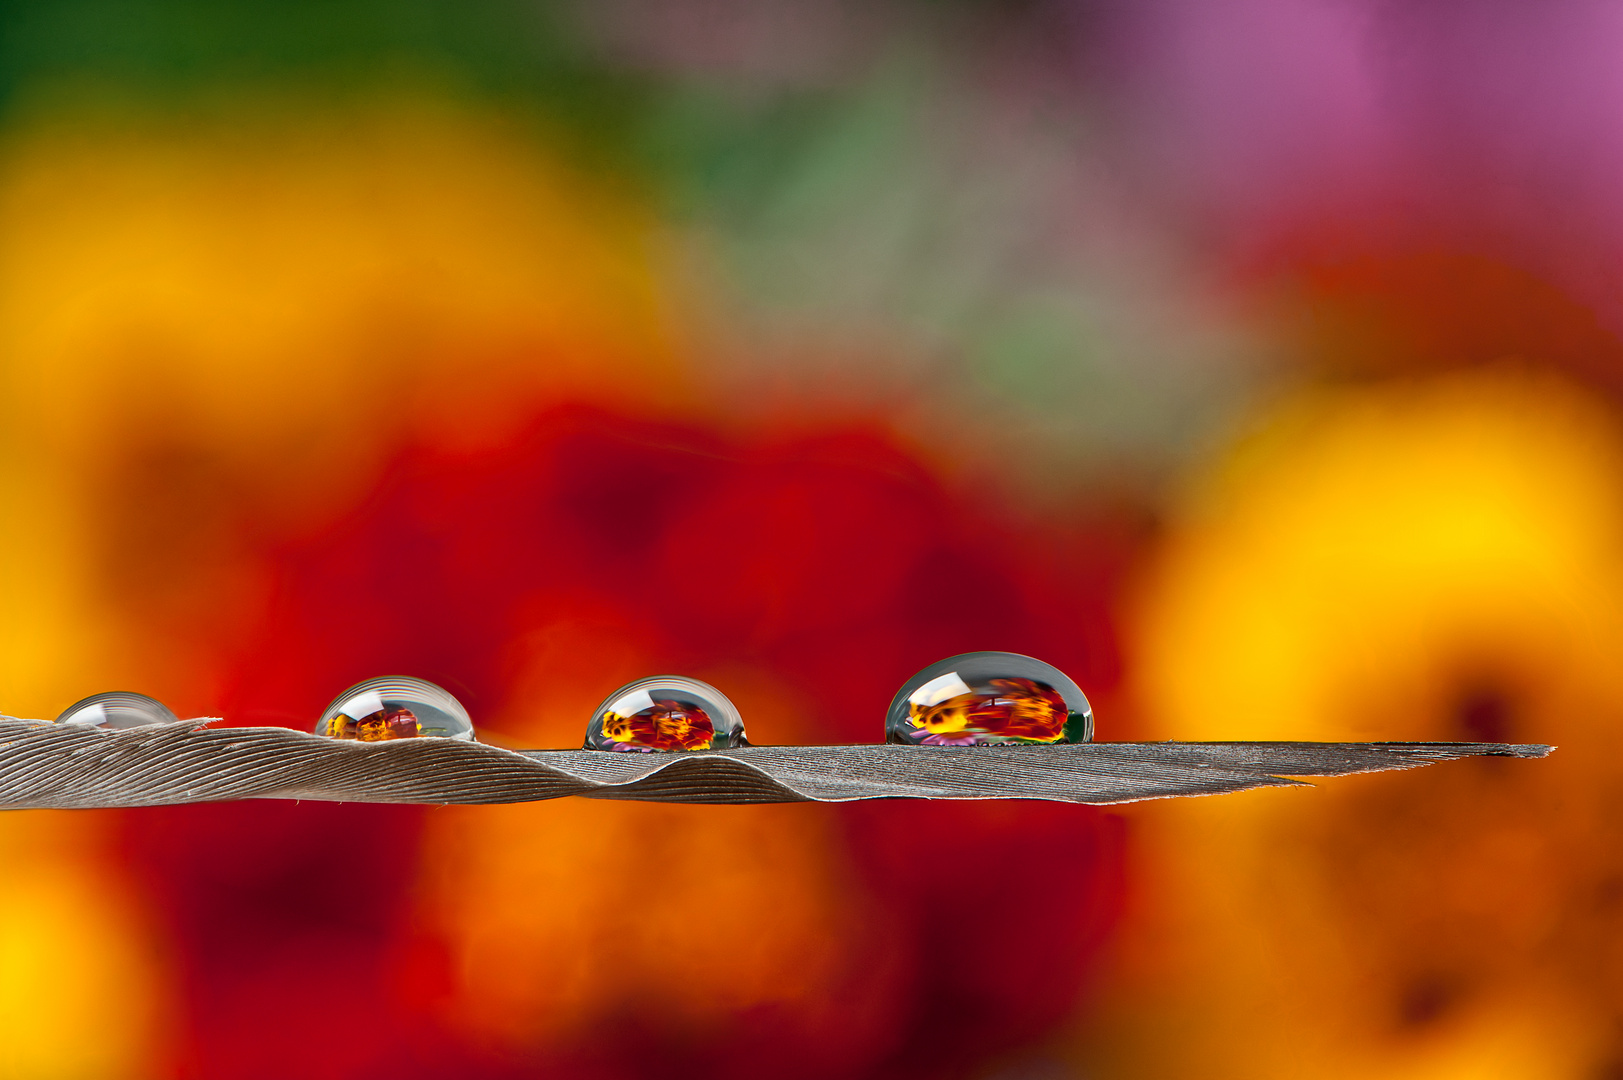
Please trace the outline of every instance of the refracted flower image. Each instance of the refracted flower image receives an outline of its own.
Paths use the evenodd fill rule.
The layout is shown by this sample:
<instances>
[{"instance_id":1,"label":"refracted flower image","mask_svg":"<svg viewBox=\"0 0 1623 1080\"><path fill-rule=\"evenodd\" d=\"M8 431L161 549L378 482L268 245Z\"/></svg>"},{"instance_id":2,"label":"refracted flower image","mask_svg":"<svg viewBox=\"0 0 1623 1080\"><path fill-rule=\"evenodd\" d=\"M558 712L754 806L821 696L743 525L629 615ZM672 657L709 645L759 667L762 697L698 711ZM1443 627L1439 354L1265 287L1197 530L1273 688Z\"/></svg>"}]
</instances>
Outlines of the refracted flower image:
<instances>
[{"instance_id":1,"label":"refracted flower image","mask_svg":"<svg viewBox=\"0 0 1623 1080\"><path fill-rule=\"evenodd\" d=\"M602 740L615 750L687 750L712 748L714 740L714 726L709 716L700 706L667 699L652 700L650 706L627 716L611 711L604 714L602 726Z\"/></svg>"},{"instance_id":2,"label":"refracted flower image","mask_svg":"<svg viewBox=\"0 0 1623 1080\"><path fill-rule=\"evenodd\" d=\"M1069 712L1060 694L1051 687L1028 678L989 679L984 686L973 689L954 676L944 676L945 686L938 681L917 693L909 702L909 721L915 731L896 734L897 739L924 745L970 745L1009 742L1052 743L1062 741Z\"/></svg>"},{"instance_id":3,"label":"refracted flower image","mask_svg":"<svg viewBox=\"0 0 1623 1080\"><path fill-rule=\"evenodd\" d=\"M323 733L333 738L371 742L417 737L421 731L421 726L415 714L405 708L383 708L358 718L341 713L328 719Z\"/></svg>"},{"instance_id":4,"label":"refracted flower image","mask_svg":"<svg viewBox=\"0 0 1623 1080\"><path fill-rule=\"evenodd\" d=\"M424 736L471 740L473 736L473 722L459 701L443 688L418 678L403 676L387 676L367 680L350 687L331 702L316 725L314 733L336 739L372 743L418 738Z\"/></svg>"},{"instance_id":5,"label":"refracted flower image","mask_svg":"<svg viewBox=\"0 0 1623 1080\"><path fill-rule=\"evenodd\" d=\"M176 807L0 814L0 1079L735 1080L1297 1080L1587 1080L1623 1076L1623 131L1623 17L1615 0L1040 0L7 0L0 25L0 714L72 721L43 735L134 747L171 738L173 716L318 734L357 770L414 757L566 751L592 775L726 773L742 783L781 747L851 747L920 774L989 759L1090 762L1098 742L1497 741L1557 744L1548 761L1462 761L1323 784L1123 807L919 798L771 805L642 804L602 797L500 805L362 805L289 796ZM966 912L1064 911L1029 933L966 933ZM355 1022L306 1002L352 1002Z\"/></svg>"},{"instance_id":6,"label":"refracted flower image","mask_svg":"<svg viewBox=\"0 0 1623 1080\"><path fill-rule=\"evenodd\" d=\"M951 657L926 667L906 683L893 699L886 721L886 742L925 746L960 746L1086 742L1092 738L1092 709L1079 687L1057 668L1033 657L1001 652L982 652Z\"/></svg>"},{"instance_id":7,"label":"refracted flower image","mask_svg":"<svg viewBox=\"0 0 1623 1080\"><path fill-rule=\"evenodd\" d=\"M588 724L584 749L629 752L656 752L705 750L746 745L741 718L732 703L717 688L693 679L667 676L642 679L619 689L601 705Z\"/></svg>"}]
</instances>

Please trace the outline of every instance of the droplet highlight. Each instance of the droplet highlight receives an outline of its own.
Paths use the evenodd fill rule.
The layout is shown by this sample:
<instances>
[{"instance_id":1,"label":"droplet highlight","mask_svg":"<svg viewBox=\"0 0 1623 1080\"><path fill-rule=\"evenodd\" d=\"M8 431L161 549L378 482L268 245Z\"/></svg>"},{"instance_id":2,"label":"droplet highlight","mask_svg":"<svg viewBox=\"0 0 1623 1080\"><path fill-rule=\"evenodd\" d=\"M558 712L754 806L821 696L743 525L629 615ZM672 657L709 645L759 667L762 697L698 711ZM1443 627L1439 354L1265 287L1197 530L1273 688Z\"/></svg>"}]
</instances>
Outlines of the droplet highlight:
<instances>
[{"instance_id":1,"label":"droplet highlight","mask_svg":"<svg viewBox=\"0 0 1623 1080\"><path fill-rule=\"evenodd\" d=\"M148 696L131 692L115 691L92 695L69 706L56 719L56 723L77 724L112 729L123 729L156 724L177 722L178 718L162 703Z\"/></svg>"},{"instance_id":2,"label":"droplet highlight","mask_svg":"<svg viewBox=\"0 0 1623 1080\"><path fill-rule=\"evenodd\" d=\"M1003 652L976 652L948 658L923 669L903 686L891 703L886 720L886 742L914 745L955 746L1080 743L1093 740L1092 709L1079 686L1052 665L1028 656Z\"/></svg>"},{"instance_id":3,"label":"droplet highlight","mask_svg":"<svg viewBox=\"0 0 1623 1080\"><path fill-rule=\"evenodd\" d=\"M368 742L390 741L407 738L428 737L474 740L474 728L470 716L458 700L446 690L425 680L406 676L384 676L358 683L340 694L325 711L315 729L316 734L338 739Z\"/></svg>"},{"instance_id":4,"label":"droplet highlight","mask_svg":"<svg viewBox=\"0 0 1623 1080\"><path fill-rule=\"evenodd\" d=\"M698 680L677 676L657 676L630 683L611 694L595 711L588 726L584 749L632 752L675 752L747 746L741 717L735 706L716 688Z\"/></svg>"}]
</instances>

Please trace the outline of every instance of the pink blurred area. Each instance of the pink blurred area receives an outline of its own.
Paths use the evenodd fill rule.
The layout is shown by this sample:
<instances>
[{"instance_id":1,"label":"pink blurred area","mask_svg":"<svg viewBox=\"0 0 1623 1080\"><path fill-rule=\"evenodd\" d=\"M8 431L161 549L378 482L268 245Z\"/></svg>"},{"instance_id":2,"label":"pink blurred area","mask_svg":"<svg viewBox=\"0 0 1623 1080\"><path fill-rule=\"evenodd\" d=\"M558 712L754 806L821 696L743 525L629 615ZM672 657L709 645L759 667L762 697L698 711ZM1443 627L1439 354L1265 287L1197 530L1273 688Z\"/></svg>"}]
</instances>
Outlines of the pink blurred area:
<instances>
[{"instance_id":1,"label":"pink blurred area","mask_svg":"<svg viewBox=\"0 0 1623 1080\"><path fill-rule=\"evenodd\" d=\"M588 802L430 808L251 803L97 813L13 813L0 824L0 1077L171 1076L1602 1077L1619 1069L1617 717L1623 714L1623 476L1616 279L1622 23L1610 4L1388 6L1327 0L1024 6L681 3L654 9L616 0L504 31L531 83L483 85L449 61L340 62L345 77L230 67L225 78L153 88L120 67L30 75L10 91L0 172L0 708L42 718L99 689L152 693L183 715L308 729L340 690L371 675L415 674L456 693L485 739L507 746L577 747L593 707L622 683L668 671L723 688L759 743L878 742L889 697L918 668L986 648L1040 656L1085 688L1103 739L1485 739L1560 743L1548 762L1469 762L1280 791L1107 810L1025 802L704 808ZM42 16L18 23L41 56L72 55L78 29ZM565 52L567 93L533 73Z\"/></svg>"}]
</instances>

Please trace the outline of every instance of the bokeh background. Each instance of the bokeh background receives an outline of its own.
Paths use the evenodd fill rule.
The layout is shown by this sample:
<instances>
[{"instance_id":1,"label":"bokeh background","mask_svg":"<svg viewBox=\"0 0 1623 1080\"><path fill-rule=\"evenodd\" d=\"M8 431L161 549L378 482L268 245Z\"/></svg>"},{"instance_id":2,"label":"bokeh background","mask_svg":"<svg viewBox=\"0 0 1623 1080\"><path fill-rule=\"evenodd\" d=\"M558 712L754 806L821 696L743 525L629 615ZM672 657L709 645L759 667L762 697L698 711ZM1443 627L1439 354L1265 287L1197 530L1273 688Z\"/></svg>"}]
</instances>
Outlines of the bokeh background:
<instances>
[{"instance_id":1,"label":"bokeh background","mask_svg":"<svg viewBox=\"0 0 1623 1080\"><path fill-rule=\"evenodd\" d=\"M488 741L577 746L592 706L626 680L666 670L714 681L740 704L756 742L877 742L888 697L919 667L961 650L1008 649L1049 659L1089 691L1104 739L1507 739L1561 744L1548 762L1470 762L1285 790L1103 810L1042 804L681 807L583 802L464 808L249 804L0 817L0 1078L35 1080L438 1077L1603 1078L1623 1077L1623 763L1623 65L1623 9L1608 1L1034 0L565 0L11 0L0 17L0 711L47 718L90 692L140 690L186 715L307 728L339 690L373 674L418 674L458 693Z\"/></svg>"}]
</instances>

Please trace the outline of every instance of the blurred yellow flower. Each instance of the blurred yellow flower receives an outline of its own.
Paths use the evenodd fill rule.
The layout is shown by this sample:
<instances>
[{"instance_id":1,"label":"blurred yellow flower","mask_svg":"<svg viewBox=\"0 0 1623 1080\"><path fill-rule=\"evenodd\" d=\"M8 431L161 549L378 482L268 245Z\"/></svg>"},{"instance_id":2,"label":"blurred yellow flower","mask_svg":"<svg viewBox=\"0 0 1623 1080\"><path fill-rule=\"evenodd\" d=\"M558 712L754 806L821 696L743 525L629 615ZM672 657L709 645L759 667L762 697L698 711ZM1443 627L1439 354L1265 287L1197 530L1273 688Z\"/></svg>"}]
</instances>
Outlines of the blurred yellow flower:
<instances>
[{"instance_id":1,"label":"blurred yellow flower","mask_svg":"<svg viewBox=\"0 0 1623 1080\"><path fill-rule=\"evenodd\" d=\"M1312 793L1267 793L1136 811L1150 881L1122 963L1133 992L1105 1043L1134 1062L1122 1076L1586 1077L1621 1060L1610 1039L1623 1004L1614 948L1597 957L1594 942L1623 940L1623 861L1614 842L1623 814L1606 792L1623 779L1617 730L1623 693L1623 442L1609 410L1561 380L1512 368L1315 391L1287 401L1189 496L1133 613L1134 690L1151 735L1184 739L1503 739L1561 744L1547 763L1487 761L1433 767L1421 775L1354 778Z\"/></svg>"}]
</instances>

